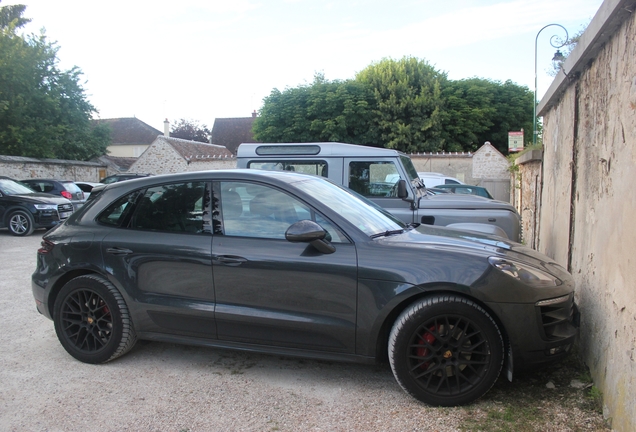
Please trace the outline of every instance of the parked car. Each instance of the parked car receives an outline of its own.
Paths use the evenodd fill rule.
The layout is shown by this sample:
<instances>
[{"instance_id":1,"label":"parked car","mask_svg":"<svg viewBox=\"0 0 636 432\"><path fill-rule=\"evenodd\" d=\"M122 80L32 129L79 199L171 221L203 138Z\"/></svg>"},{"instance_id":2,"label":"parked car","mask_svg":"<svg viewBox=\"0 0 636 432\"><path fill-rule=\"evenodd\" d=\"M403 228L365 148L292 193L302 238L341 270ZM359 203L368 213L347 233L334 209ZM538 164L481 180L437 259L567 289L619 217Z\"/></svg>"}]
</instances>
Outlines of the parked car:
<instances>
[{"instance_id":1,"label":"parked car","mask_svg":"<svg viewBox=\"0 0 636 432\"><path fill-rule=\"evenodd\" d=\"M84 196L85 200L84 201L88 200L92 190L95 186L102 185L103 183L96 182L92 182L76 181L75 184L84 192Z\"/></svg>"},{"instance_id":2,"label":"parked car","mask_svg":"<svg viewBox=\"0 0 636 432\"><path fill-rule=\"evenodd\" d=\"M486 188L478 186L468 185L442 184L444 185L438 185L434 188L447 190L454 193L461 194L465 194L481 196L490 199L494 199L490 192Z\"/></svg>"},{"instance_id":3,"label":"parked car","mask_svg":"<svg viewBox=\"0 0 636 432\"><path fill-rule=\"evenodd\" d=\"M36 228L50 228L64 221L73 211L73 207L70 201L64 198L42 193L37 193L28 187L8 177L0 176L0 227L6 227L14 236L29 236Z\"/></svg>"},{"instance_id":4,"label":"parked car","mask_svg":"<svg viewBox=\"0 0 636 432\"><path fill-rule=\"evenodd\" d=\"M61 196L71 201L75 210L81 207L85 201L84 193L82 191L73 181L67 180L41 179L26 179L20 181L35 191L55 195Z\"/></svg>"},{"instance_id":5,"label":"parked car","mask_svg":"<svg viewBox=\"0 0 636 432\"><path fill-rule=\"evenodd\" d=\"M298 173L241 169L180 173L100 186L87 204L62 225L43 236L31 285L38 311L53 320L58 339L71 356L85 363L104 363L127 353L138 339L184 343L324 359L372 362L387 358L397 380L406 392L429 404L446 406L469 403L489 391L505 365L508 377L525 368L549 363L565 356L576 338L574 284L570 274L550 258L522 245L495 236L426 225L407 225L366 199L326 179Z\"/></svg>"},{"instance_id":6,"label":"parked car","mask_svg":"<svg viewBox=\"0 0 636 432\"><path fill-rule=\"evenodd\" d=\"M431 172L417 172L418 176L424 183L427 188L437 187L438 185L449 184L465 184L457 178L447 176L443 174L439 173Z\"/></svg>"},{"instance_id":7,"label":"parked car","mask_svg":"<svg viewBox=\"0 0 636 432\"><path fill-rule=\"evenodd\" d=\"M107 184L133 179L147 177L151 174L139 173L121 173L119 174L115 174L104 178L99 181L102 183Z\"/></svg>"}]
</instances>

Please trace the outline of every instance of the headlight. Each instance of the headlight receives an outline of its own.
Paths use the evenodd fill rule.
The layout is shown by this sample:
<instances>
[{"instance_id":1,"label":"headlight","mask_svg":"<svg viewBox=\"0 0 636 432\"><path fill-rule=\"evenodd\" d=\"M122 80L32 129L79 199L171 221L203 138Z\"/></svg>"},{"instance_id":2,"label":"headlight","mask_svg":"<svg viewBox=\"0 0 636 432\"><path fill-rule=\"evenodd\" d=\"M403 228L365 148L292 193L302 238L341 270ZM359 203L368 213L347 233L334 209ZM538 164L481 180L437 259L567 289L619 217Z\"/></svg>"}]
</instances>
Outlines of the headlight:
<instances>
[{"instance_id":1,"label":"headlight","mask_svg":"<svg viewBox=\"0 0 636 432\"><path fill-rule=\"evenodd\" d=\"M516 279L521 282L534 287L554 287L562 284L562 281L556 277L542 270L527 264L511 260L498 257L490 257L488 260L491 265L507 275Z\"/></svg>"},{"instance_id":2,"label":"headlight","mask_svg":"<svg viewBox=\"0 0 636 432\"><path fill-rule=\"evenodd\" d=\"M54 211L57 210L57 205L53 204L34 204L35 208L38 210L50 210Z\"/></svg>"}]
</instances>

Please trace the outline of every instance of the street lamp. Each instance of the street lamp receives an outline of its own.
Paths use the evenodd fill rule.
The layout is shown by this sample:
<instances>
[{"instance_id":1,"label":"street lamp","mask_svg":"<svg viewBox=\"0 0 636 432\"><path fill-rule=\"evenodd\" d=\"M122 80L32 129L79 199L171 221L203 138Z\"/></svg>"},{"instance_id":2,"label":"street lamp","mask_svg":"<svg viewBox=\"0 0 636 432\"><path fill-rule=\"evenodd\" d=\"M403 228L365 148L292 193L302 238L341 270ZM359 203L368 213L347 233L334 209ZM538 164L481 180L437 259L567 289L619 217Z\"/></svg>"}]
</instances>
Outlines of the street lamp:
<instances>
[{"instance_id":1,"label":"street lamp","mask_svg":"<svg viewBox=\"0 0 636 432\"><path fill-rule=\"evenodd\" d=\"M533 146L536 145L538 132L537 129L537 57L537 44L540 33L545 29L552 26L558 26L565 32L566 36L562 43L558 43L557 35L553 35L550 39L551 46L557 49L552 61L561 61L565 58L559 49L568 43L569 35L565 27L559 24L548 24L539 30L535 39L534 76L535 80L534 91L534 102L533 125Z\"/></svg>"}]
</instances>

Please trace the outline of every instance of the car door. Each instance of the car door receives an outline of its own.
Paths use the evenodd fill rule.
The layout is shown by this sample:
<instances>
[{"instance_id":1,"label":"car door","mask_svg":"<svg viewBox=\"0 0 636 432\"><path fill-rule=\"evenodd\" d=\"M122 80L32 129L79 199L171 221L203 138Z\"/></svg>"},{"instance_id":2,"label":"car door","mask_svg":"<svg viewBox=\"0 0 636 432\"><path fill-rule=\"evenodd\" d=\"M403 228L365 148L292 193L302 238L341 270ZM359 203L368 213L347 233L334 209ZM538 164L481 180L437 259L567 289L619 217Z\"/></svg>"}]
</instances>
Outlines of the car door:
<instances>
[{"instance_id":1,"label":"car door","mask_svg":"<svg viewBox=\"0 0 636 432\"><path fill-rule=\"evenodd\" d=\"M356 246L334 225L298 199L280 190L267 185L234 181L214 182L214 195L218 210L214 212L216 218L213 237L212 256L216 302L215 316L219 340L314 350L353 353L355 348L357 273ZM292 223L306 219L314 220L326 228L337 251L331 254L322 254L306 243L291 243L285 239L285 232Z\"/></svg>"},{"instance_id":2,"label":"car door","mask_svg":"<svg viewBox=\"0 0 636 432\"><path fill-rule=\"evenodd\" d=\"M98 217L98 221L104 225L115 225L119 228L111 230L101 243L105 268L114 272L113 277L121 283L128 294L136 299L148 311L135 326L147 332L157 331L199 337L216 338L216 328L214 322L214 309L215 301L211 262L210 191L206 182L187 182L160 185L132 193L117 200Z\"/></svg>"},{"instance_id":3,"label":"car door","mask_svg":"<svg viewBox=\"0 0 636 432\"><path fill-rule=\"evenodd\" d=\"M372 201L406 223L414 222L414 212L411 207L411 203L397 196L397 184L400 179L408 180L399 168L394 158L377 158L373 159L357 158L345 158L344 161L347 184L349 188Z\"/></svg>"}]
</instances>

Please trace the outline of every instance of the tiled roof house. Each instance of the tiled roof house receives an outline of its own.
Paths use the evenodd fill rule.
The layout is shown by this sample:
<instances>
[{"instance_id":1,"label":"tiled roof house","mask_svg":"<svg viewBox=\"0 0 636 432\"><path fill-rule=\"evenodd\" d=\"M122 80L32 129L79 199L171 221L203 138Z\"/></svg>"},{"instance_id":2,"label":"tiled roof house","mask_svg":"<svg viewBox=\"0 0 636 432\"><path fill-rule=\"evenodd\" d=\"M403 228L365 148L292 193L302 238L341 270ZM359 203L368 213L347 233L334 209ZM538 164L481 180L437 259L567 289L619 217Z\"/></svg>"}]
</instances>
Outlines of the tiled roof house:
<instances>
[{"instance_id":1,"label":"tiled roof house","mask_svg":"<svg viewBox=\"0 0 636 432\"><path fill-rule=\"evenodd\" d=\"M236 168L236 160L231 152L223 146L163 136L158 136L148 148L130 167L129 172L140 172L154 174L162 174L215 169Z\"/></svg>"},{"instance_id":2,"label":"tiled roof house","mask_svg":"<svg viewBox=\"0 0 636 432\"><path fill-rule=\"evenodd\" d=\"M111 145L107 146L108 155L116 157L139 157L150 145L158 136L164 134L158 130L138 119L134 118L118 118L94 120L95 123L102 124L107 124L111 130Z\"/></svg>"},{"instance_id":3,"label":"tiled roof house","mask_svg":"<svg viewBox=\"0 0 636 432\"><path fill-rule=\"evenodd\" d=\"M256 118L256 112L254 112L251 117L229 118L216 118L212 130L211 141L216 144L221 145L225 147L235 155L238 147L241 143L255 143L260 142L255 140L252 131L252 126Z\"/></svg>"}]
</instances>

